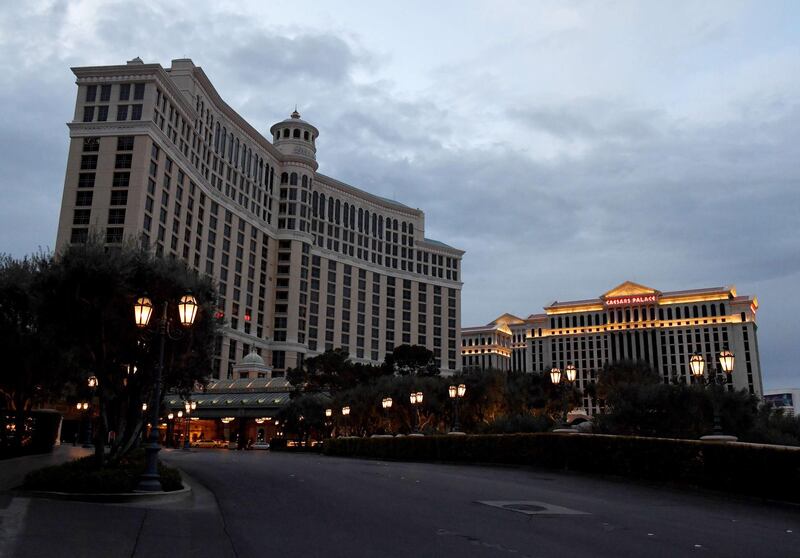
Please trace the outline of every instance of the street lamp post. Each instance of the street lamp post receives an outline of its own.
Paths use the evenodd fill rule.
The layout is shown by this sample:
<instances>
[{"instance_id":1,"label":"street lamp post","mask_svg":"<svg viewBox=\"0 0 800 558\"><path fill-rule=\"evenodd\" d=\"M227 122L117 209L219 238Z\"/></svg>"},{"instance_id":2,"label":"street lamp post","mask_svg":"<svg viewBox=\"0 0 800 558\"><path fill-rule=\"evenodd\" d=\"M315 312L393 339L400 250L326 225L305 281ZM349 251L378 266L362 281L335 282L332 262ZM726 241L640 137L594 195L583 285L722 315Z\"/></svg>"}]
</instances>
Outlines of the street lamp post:
<instances>
[{"instance_id":1,"label":"street lamp post","mask_svg":"<svg viewBox=\"0 0 800 558\"><path fill-rule=\"evenodd\" d=\"M415 410L415 422L413 430L415 434L420 434L420 415L419 408L423 401L423 392L419 391L420 392L410 392L410 402Z\"/></svg>"},{"instance_id":2,"label":"street lamp post","mask_svg":"<svg viewBox=\"0 0 800 558\"><path fill-rule=\"evenodd\" d=\"M139 491L162 491L157 464L157 455L160 449L158 427L161 393L161 387L164 364L165 346L168 330L169 320L168 315L169 303L164 301L161 317L158 322L157 331L159 338L159 358L154 379L152 404L151 409L151 425L149 441L145 448L146 465L137 487ZM180 300L177 305L180 323L185 327L189 327L194 323L198 310L197 300L190 294L186 294ZM148 326L154 309L152 301L146 295L138 298L134 306L134 317L137 327L144 329Z\"/></svg>"},{"instance_id":3,"label":"street lamp post","mask_svg":"<svg viewBox=\"0 0 800 558\"><path fill-rule=\"evenodd\" d=\"M333 412L334 411L330 408L326 408L325 411L325 430L331 428L331 419ZM323 436L324 435L328 434L325 432L323 432ZM331 433L332 435L332 430Z\"/></svg>"},{"instance_id":4,"label":"street lamp post","mask_svg":"<svg viewBox=\"0 0 800 558\"><path fill-rule=\"evenodd\" d=\"M89 402L79 402L76 406L77 410L82 413L83 418L82 423L86 423L86 427L82 429L84 434L84 440L81 447L88 448L92 448L93 446L91 442L91 419L88 412L89 406Z\"/></svg>"},{"instance_id":5,"label":"street lamp post","mask_svg":"<svg viewBox=\"0 0 800 558\"><path fill-rule=\"evenodd\" d=\"M466 385L462 383L458 385L450 385L448 389L448 395L453 402L454 410L454 423L450 433L456 434L461 433L459 419L459 404L461 399L465 396L466 390Z\"/></svg>"},{"instance_id":6,"label":"street lamp post","mask_svg":"<svg viewBox=\"0 0 800 558\"><path fill-rule=\"evenodd\" d=\"M350 431L348 423L348 418L350 414L350 407L348 406L343 406L341 412L345 424L346 430L348 436L350 435Z\"/></svg>"},{"instance_id":7,"label":"street lamp post","mask_svg":"<svg viewBox=\"0 0 800 558\"><path fill-rule=\"evenodd\" d=\"M560 386L562 397L562 416L561 423L558 428L554 429L555 432L575 432L569 427L568 420L568 407L567 392L576 379L577 374L576 367L572 364L568 362L563 373L557 366L550 369L550 377L552 384Z\"/></svg>"},{"instance_id":8,"label":"street lamp post","mask_svg":"<svg viewBox=\"0 0 800 558\"><path fill-rule=\"evenodd\" d=\"M718 355L718 368L712 372L710 366L706 376L706 361L701 354L695 353L690 357L689 368L696 381L701 387L710 389L712 393L713 419L713 430L711 435L702 436L700 440L721 441L737 441L738 437L722 433L719 404L718 399L720 395L718 389L727 384L734 368L735 357L731 351L724 349Z\"/></svg>"},{"instance_id":9,"label":"street lamp post","mask_svg":"<svg viewBox=\"0 0 800 558\"><path fill-rule=\"evenodd\" d=\"M391 420L389 416L389 411L393 405L393 401L391 397L387 397L382 399L382 408L386 411L387 425L387 433L391 436Z\"/></svg>"},{"instance_id":10,"label":"street lamp post","mask_svg":"<svg viewBox=\"0 0 800 558\"><path fill-rule=\"evenodd\" d=\"M185 413L185 429L183 449L185 451L189 451L191 447L190 442L190 418L191 412L195 410L197 404L195 401L191 401L187 400L184 405Z\"/></svg>"}]
</instances>

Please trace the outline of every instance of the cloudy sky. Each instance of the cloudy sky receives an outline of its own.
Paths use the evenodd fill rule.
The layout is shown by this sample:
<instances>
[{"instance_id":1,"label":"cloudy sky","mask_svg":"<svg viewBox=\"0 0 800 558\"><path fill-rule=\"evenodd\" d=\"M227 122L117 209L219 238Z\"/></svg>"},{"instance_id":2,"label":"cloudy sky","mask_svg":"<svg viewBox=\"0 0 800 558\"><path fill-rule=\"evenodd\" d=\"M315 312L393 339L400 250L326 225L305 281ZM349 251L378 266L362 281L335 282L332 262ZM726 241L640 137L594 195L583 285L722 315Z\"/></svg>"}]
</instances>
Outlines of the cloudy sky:
<instances>
[{"instance_id":1,"label":"cloudy sky","mask_svg":"<svg viewBox=\"0 0 800 558\"><path fill-rule=\"evenodd\" d=\"M295 107L322 131L318 146L321 172L426 211L426 235L467 250L464 260L463 325L484 324L506 311L527 317L555 299L591 298L628 279L665 291L735 283L739 293L759 296L759 344L766 387L800 387L799 297L800 263L800 13L797 2L631 2L463 1L219 2L91 2L33 1L10 3L0 11L0 101L3 107L0 159L0 250L19 256L54 244L75 90L71 66L118 64L136 56L168 66L172 58L189 57L202 66L226 101L263 133Z\"/></svg>"}]
</instances>

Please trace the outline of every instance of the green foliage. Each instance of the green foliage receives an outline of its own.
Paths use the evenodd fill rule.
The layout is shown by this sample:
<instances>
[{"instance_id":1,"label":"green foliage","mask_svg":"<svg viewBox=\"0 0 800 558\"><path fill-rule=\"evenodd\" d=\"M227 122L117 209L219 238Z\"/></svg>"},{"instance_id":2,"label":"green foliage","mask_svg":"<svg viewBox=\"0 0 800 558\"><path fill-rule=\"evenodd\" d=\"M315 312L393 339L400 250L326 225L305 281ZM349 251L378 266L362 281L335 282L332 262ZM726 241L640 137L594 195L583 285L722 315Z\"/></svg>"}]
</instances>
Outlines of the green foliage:
<instances>
[{"instance_id":1,"label":"green foliage","mask_svg":"<svg viewBox=\"0 0 800 558\"><path fill-rule=\"evenodd\" d=\"M340 438L327 441L324 450L327 455L417 461L433 461L514 464L580 471L595 474L607 474L662 483L687 485L780 500L800 502L800 450L738 444L723 444L689 440L621 436L540 433L534 434L445 436L386 438Z\"/></svg>"},{"instance_id":2,"label":"green foliage","mask_svg":"<svg viewBox=\"0 0 800 558\"><path fill-rule=\"evenodd\" d=\"M92 455L62 464L33 471L26 476L23 486L26 490L97 494L123 493L134 492L144 467L144 451L136 451L110 466L98 467ZM159 463L159 472L163 491L174 491L183 488L179 470Z\"/></svg>"},{"instance_id":3,"label":"green foliage","mask_svg":"<svg viewBox=\"0 0 800 558\"><path fill-rule=\"evenodd\" d=\"M391 374L404 375L431 376L440 374L439 368L437 367L433 352L424 346L404 344L393 348L392 353L386 355L383 367L386 372Z\"/></svg>"},{"instance_id":4,"label":"green foliage","mask_svg":"<svg viewBox=\"0 0 800 558\"><path fill-rule=\"evenodd\" d=\"M373 380L386 372L381 367L352 362L347 351L341 348L329 350L318 356L306 359L300 367L287 371L287 379L297 388L306 391L325 391L334 392L351 388Z\"/></svg>"},{"instance_id":5,"label":"green foliage","mask_svg":"<svg viewBox=\"0 0 800 558\"><path fill-rule=\"evenodd\" d=\"M479 429L480 433L489 434L533 433L538 432L547 432L553 427L553 423L551 419L544 415L535 415L525 414L521 415L501 416L489 423Z\"/></svg>"}]
</instances>

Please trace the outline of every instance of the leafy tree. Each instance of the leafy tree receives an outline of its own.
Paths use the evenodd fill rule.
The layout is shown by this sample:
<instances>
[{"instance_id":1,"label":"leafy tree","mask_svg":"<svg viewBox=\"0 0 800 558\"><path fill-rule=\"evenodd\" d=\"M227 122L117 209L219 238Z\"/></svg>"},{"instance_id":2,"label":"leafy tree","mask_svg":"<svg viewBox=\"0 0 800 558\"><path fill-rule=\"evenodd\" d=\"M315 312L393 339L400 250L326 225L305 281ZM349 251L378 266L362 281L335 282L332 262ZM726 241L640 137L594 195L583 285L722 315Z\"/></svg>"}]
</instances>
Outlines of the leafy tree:
<instances>
[{"instance_id":1,"label":"leafy tree","mask_svg":"<svg viewBox=\"0 0 800 558\"><path fill-rule=\"evenodd\" d=\"M287 378L297 389L309 392L316 391L322 391L335 392L353 387L370 381L383 373L381 367L352 362L347 351L341 348L336 348L325 352L315 357L305 359L300 367L288 371Z\"/></svg>"},{"instance_id":2,"label":"leafy tree","mask_svg":"<svg viewBox=\"0 0 800 558\"><path fill-rule=\"evenodd\" d=\"M40 284L43 298L40 319L48 338L57 339L62 350L62 361L69 364L70 373L66 379L73 382L79 395L96 397L99 414L95 443L97 462L104 462L104 446L109 430L116 433L110 454L114 460L127 452L139 438L143 422L142 403L149 402L158 359L158 339L156 335L139 330L133 322L133 305L137 296L147 292L155 305L151 326L158 322L164 301L169 301L170 341L166 344L165 365L162 378L164 391L171 390L187 393L211 373L214 337L219 324L212 316L217 294L210 279L199 275L178 260L156 258L148 252L129 247L109 251L98 243L69 246L44 273ZM188 291L192 291L201 306L195 324L184 330L177 323L176 302ZM86 377L95 375L100 382L93 394L86 385Z\"/></svg>"},{"instance_id":3,"label":"leafy tree","mask_svg":"<svg viewBox=\"0 0 800 558\"><path fill-rule=\"evenodd\" d=\"M403 344L395 347L391 353L386 355L383 367L387 372L399 375L409 375L426 376L438 375L440 371L436 364L433 352L423 346Z\"/></svg>"}]
</instances>

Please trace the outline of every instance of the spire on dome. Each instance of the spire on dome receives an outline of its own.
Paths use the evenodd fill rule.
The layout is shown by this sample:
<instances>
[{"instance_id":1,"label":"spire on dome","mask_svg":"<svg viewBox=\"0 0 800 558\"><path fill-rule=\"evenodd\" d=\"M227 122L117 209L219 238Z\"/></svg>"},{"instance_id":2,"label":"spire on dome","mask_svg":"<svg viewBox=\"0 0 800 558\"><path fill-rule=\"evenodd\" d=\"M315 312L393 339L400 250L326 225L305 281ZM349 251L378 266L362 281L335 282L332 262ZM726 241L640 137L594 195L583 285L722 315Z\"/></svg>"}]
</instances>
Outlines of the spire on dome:
<instances>
[{"instance_id":1,"label":"spire on dome","mask_svg":"<svg viewBox=\"0 0 800 558\"><path fill-rule=\"evenodd\" d=\"M296 104L294 110L290 115L292 119L300 119L300 114L297 109L297 105Z\"/></svg>"}]
</instances>

